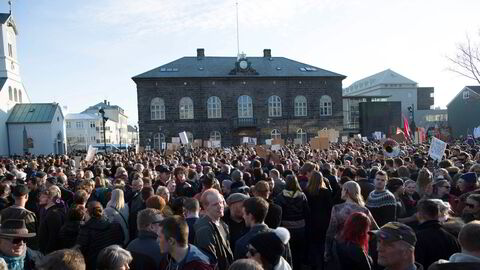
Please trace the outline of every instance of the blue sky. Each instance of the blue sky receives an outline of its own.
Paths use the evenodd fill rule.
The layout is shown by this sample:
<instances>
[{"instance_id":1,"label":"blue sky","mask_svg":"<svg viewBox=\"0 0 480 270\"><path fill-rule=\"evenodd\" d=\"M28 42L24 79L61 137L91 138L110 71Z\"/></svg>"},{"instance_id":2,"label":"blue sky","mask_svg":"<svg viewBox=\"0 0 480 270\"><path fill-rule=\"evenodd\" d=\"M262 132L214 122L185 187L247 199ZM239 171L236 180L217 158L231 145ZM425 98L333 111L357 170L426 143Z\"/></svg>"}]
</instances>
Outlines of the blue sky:
<instances>
[{"instance_id":1,"label":"blue sky","mask_svg":"<svg viewBox=\"0 0 480 270\"><path fill-rule=\"evenodd\" d=\"M19 32L17 43L22 78L32 102L57 102L69 108L69 112L78 112L105 99L124 108L131 124L137 123L136 87L131 77L181 57L195 55L197 48L204 48L207 56L236 56L235 0L193 0L175 1L153 0L22 0L13 2L13 13ZM283 56L346 75L344 88L357 80L389 68L415 81L421 86L435 86L435 104L444 107L464 86L476 83L446 70L450 65L445 56L454 55L457 44L465 40L467 34L479 41L480 21L478 17L480 0L388 0L239 0L240 50L251 56L260 56L264 48L271 48L273 56ZM7 0L0 4L2 12L8 12Z\"/></svg>"}]
</instances>

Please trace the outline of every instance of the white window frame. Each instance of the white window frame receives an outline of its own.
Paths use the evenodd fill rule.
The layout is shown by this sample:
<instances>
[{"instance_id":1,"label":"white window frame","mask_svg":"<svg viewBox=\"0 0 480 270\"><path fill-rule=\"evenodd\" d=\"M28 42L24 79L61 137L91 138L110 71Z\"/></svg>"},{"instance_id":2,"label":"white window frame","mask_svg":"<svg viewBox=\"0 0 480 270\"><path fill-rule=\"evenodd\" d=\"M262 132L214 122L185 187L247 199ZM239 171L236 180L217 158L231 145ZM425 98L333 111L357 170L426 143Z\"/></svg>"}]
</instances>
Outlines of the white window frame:
<instances>
[{"instance_id":1,"label":"white window frame","mask_svg":"<svg viewBox=\"0 0 480 270\"><path fill-rule=\"evenodd\" d=\"M320 99L320 116L331 116L332 114L332 99L331 97L327 95L323 95Z\"/></svg>"},{"instance_id":2,"label":"white window frame","mask_svg":"<svg viewBox=\"0 0 480 270\"><path fill-rule=\"evenodd\" d=\"M194 119L194 111L193 100L189 97L183 97L180 99L179 106L179 118L182 119Z\"/></svg>"},{"instance_id":3,"label":"white window frame","mask_svg":"<svg viewBox=\"0 0 480 270\"><path fill-rule=\"evenodd\" d=\"M165 103L163 99L158 97L156 97L152 99L150 104L151 120L165 120Z\"/></svg>"},{"instance_id":4,"label":"white window frame","mask_svg":"<svg viewBox=\"0 0 480 270\"><path fill-rule=\"evenodd\" d=\"M157 150L160 150L162 146L162 142L163 144L165 141L165 135L162 133L157 133L154 135L153 142L153 148Z\"/></svg>"},{"instance_id":5,"label":"white window frame","mask_svg":"<svg viewBox=\"0 0 480 270\"><path fill-rule=\"evenodd\" d=\"M210 133L210 140L213 141L221 141L221 133L218 131L213 131L211 132Z\"/></svg>"},{"instance_id":6,"label":"white window frame","mask_svg":"<svg viewBox=\"0 0 480 270\"><path fill-rule=\"evenodd\" d=\"M216 96L212 96L207 99L207 117L210 119L216 118L220 118L222 117L222 113L221 102L220 98Z\"/></svg>"},{"instance_id":7,"label":"white window frame","mask_svg":"<svg viewBox=\"0 0 480 270\"><path fill-rule=\"evenodd\" d=\"M282 115L282 102L280 97L275 95L268 97L268 107L269 117L281 117Z\"/></svg>"},{"instance_id":8,"label":"white window frame","mask_svg":"<svg viewBox=\"0 0 480 270\"><path fill-rule=\"evenodd\" d=\"M308 138L307 137L307 132L301 128L297 130L296 134L296 138L298 139L302 139L302 144L305 144L306 143Z\"/></svg>"},{"instance_id":9,"label":"white window frame","mask_svg":"<svg viewBox=\"0 0 480 270\"><path fill-rule=\"evenodd\" d=\"M470 91L468 90L464 90L462 94L463 94L463 99L469 99L470 97Z\"/></svg>"},{"instance_id":10,"label":"white window frame","mask_svg":"<svg viewBox=\"0 0 480 270\"><path fill-rule=\"evenodd\" d=\"M281 132L277 129L273 129L270 134L271 135L271 139L281 139Z\"/></svg>"},{"instance_id":11,"label":"white window frame","mask_svg":"<svg viewBox=\"0 0 480 270\"><path fill-rule=\"evenodd\" d=\"M294 114L296 117L300 117L307 116L307 107L308 109L307 101L306 97L302 95L298 96L296 96L294 102Z\"/></svg>"},{"instance_id":12,"label":"white window frame","mask_svg":"<svg viewBox=\"0 0 480 270\"><path fill-rule=\"evenodd\" d=\"M239 118L253 118L253 102L251 97L247 95L242 95L237 99L238 117Z\"/></svg>"}]
</instances>

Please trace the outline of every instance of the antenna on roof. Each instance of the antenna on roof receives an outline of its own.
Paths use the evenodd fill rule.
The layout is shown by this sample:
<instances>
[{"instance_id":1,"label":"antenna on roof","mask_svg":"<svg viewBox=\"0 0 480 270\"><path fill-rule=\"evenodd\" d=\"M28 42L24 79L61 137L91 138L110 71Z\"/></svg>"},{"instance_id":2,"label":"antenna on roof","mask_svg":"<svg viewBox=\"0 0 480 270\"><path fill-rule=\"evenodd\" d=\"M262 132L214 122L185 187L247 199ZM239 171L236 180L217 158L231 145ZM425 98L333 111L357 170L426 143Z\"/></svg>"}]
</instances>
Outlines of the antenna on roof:
<instances>
[{"instance_id":1,"label":"antenna on roof","mask_svg":"<svg viewBox=\"0 0 480 270\"><path fill-rule=\"evenodd\" d=\"M236 26L237 42L237 55L241 54L240 53L239 46L239 24L238 7L238 2L236 2Z\"/></svg>"}]
</instances>

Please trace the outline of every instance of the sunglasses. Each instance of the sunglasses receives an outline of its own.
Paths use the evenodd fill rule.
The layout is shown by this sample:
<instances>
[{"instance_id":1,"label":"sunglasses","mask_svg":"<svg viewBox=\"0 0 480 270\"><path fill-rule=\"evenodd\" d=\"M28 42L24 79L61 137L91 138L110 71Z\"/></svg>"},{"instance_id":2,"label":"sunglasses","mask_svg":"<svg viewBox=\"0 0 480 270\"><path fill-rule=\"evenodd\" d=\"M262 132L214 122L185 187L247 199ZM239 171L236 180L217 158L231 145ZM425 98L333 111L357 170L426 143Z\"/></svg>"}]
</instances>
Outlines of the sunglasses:
<instances>
[{"instance_id":1,"label":"sunglasses","mask_svg":"<svg viewBox=\"0 0 480 270\"><path fill-rule=\"evenodd\" d=\"M469 208L475 208L475 205L474 204L466 203L465 202L465 206Z\"/></svg>"},{"instance_id":2,"label":"sunglasses","mask_svg":"<svg viewBox=\"0 0 480 270\"><path fill-rule=\"evenodd\" d=\"M1 238L9 241L13 244L16 245L17 245L23 242L24 244L25 242L25 238Z\"/></svg>"}]
</instances>

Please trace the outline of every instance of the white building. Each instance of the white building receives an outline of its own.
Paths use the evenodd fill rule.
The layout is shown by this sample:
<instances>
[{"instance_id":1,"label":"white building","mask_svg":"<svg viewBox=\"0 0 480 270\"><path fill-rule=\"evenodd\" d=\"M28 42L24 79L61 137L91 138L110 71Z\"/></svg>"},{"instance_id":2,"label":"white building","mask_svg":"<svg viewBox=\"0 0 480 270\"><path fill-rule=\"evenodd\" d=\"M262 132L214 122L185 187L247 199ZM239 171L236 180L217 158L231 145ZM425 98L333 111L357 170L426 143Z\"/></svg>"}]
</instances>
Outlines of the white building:
<instances>
[{"instance_id":1,"label":"white building","mask_svg":"<svg viewBox=\"0 0 480 270\"><path fill-rule=\"evenodd\" d=\"M64 117L60 106L56 103L31 103L29 104L16 104L12 110L6 123L7 130L8 150L8 155L22 155L27 152L35 155L62 154L66 154Z\"/></svg>"},{"instance_id":2,"label":"white building","mask_svg":"<svg viewBox=\"0 0 480 270\"><path fill-rule=\"evenodd\" d=\"M16 38L18 34L18 31L12 16L8 13L0 13L0 37L1 35L0 44L0 155L8 155L8 139L6 122L13 107L19 103L30 103L30 100L22 81L20 74L20 68L17 56L17 47Z\"/></svg>"},{"instance_id":3,"label":"white building","mask_svg":"<svg viewBox=\"0 0 480 270\"><path fill-rule=\"evenodd\" d=\"M138 128L130 125L127 126L128 134L127 143L130 145L137 145L139 141L139 135Z\"/></svg>"},{"instance_id":4,"label":"white building","mask_svg":"<svg viewBox=\"0 0 480 270\"><path fill-rule=\"evenodd\" d=\"M67 143L70 151L79 150L87 150L89 145L94 144L99 144L104 143L102 118L101 115L92 113L72 113L66 115L66 125ZM115 143L116 133L115 131L117 126L116 122L110 121L106 121L105 125L106 133L105 135L106 143Z\"/></svg>"},{"instance_id":5,"label":"white building","mask_svg":"<svg viewBox=\"0 0 480 270\"><path fill-rule=\"evenodd\" d=\"M111 105L107 100L103 100L105 101L89 107L82 113L98 114L101 107L105 111L105 115L108 119L107 123L110 122L113 124L113 133L110 139L110 143L115 144L126 144L128 135L127 132L127 126L128 118L122 108L116 105ZM107 142L108 144L108 137Z\"/></svg>"}]
</instances>

